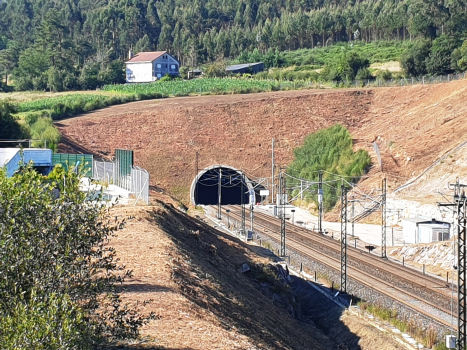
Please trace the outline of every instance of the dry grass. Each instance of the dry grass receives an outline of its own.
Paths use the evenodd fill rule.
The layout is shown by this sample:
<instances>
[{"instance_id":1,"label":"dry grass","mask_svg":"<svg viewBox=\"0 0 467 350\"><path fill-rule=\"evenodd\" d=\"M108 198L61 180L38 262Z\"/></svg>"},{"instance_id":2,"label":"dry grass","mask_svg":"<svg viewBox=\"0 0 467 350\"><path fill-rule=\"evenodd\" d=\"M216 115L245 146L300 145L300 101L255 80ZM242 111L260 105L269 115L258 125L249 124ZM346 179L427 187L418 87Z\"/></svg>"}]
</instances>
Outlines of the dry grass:
<instances>
[{"instance_id":1,"label":"dry grass","mask_svg":"<svg viewBox=\"0 0 467 350\"><path fill-rule=\"evenodd\" d=\"M401 343L395 340L395 336L387 332L382 332L362 318L358 317L354 314L347 312L341 317L341 320L349 329L353 333L360 338L359 345L361 350L370 350L379 349L392 350L404 348Z\"/></svg>"},{"instance_id":2,"label":"dry grass","mask_svg":"<svg viewBox=\"0 0 467 350\"><path fill-rule=\"evenodd\" d=\"M21 92L1 93L0 91L0 100L8 99L15 103L29 102L42 99L49 98L57 97L67 95L89 94L96 95L102 95L109 96L116 95L116 93L100 91L77 91L55 92L48 92L26 91L19 91Z\"/></svg>"},{"instance_id":3,"label":"dry grass","mask_svg":"<svg viewBox=\"0 0 467 350\"><path fill-rule=\"evenodd\" d=\"M370 65L371 70L372 69L379 70L387 70L391 72L402 72L402 68L399 61L390 61L388 62L382 63L376 62Z\"/></svg>"},{"instance_id":4,"label":"dry grass","mask_svg":"<svg viewBox=\"0 0 467 350\"><path fill-rule=\"evenodd\" d=\"M143 313L154 312L162 317L142 327L142 337L138 344L126 348L204 349L329 349L330 341L310 324L305 326L290 318L286 311L276 306L272 300L261 294L259 282L236 270L245 262L254 268L258 262L267 262L264 258L253 253L248 246L174 209L175 202L169 199L168 203L158 202L154 206L130 208L125 207L113 208L111 215L121 218L130 218L125 227L112 242L122 262L134 272L134 278L126 283L124 297L131 302L153 299L152 303L145 306Z\"/></svg>"},{"instance_id":5,"label":"dry grass","mask_svg":"<svg viewBox=\"0 0 467 350\"><path fill-rule=\"evenodd\" d=\"M180 349L246 349L252 346L247 337L225 330L217 319L212 313L195 306L180 292L180 287L173 278L175 262L180 262L179 251L173 242L157 225L153 224L152 216L162 209L153 208L137 208L133 209L123 208L114 209L111 215L118 215L123 217L136 216L133 220L129 221L126 227L113 242L113 246L118 250L120 259L126 266L134 271L134 278L125 284L126 291L123 296L132 302L151 299L152 303L146 305L143 311L147 314L153 311L162 318L154 321L142 328L143 339L149 339L150 343L167 348Z\"/></svg>"}]
</instances>

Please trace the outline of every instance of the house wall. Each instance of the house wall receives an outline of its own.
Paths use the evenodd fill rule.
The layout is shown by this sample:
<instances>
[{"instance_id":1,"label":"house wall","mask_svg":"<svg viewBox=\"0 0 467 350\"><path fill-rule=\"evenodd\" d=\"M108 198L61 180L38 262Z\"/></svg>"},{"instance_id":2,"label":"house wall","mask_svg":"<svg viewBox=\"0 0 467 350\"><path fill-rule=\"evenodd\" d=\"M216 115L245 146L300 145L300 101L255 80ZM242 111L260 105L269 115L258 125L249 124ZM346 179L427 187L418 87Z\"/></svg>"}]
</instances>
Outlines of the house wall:
<instances>
[{"instance_id":1,"label":"house wall","mask_svg":"<svg viewBox=\"0 0 467 350\"><path fill-rule=\"evenodd\" d=\"M163 77L167 74L174 76L179 76L179 62L169 54L166 54L153 61L153 76L159 79Z\"/></svg>"},{"instance_id":2,"label":"house wall","mask_svg":"<svg viewBox=\"0 0 467 350\"><path fill-rule=\"evenodd\" d=\"M418 243L418 232L416 223L409 221L402 220L403 232L403 239L406 244L414 244Z\"/></svg>"},{"instance_id":3,"label":"house wall","mask_svg":"<svg viewBox=\"0 0 467 350\"><path fill-rule=\"evenodd\" d=\"M152 82L153 80L152 70L152 66L151 62L144 62L140 63L126 63L126 81L129 83L141 83Z\"/></svg>"},{"instance_id":4,"label":"house wall","mask_svg":"<svg viewBox=\"0 0 467 350\"><path fill-rule=\"evenodd\" d=\"M451 234L450 231L450 227L446 225L447 226L428 224L421 224L419 225L420 237L420 243L428 243L437 242L438 240L433 241L433 233L437 231L442 231L449 232L449 236L448 238L449 240Z\"/></svg>"},{"instance_id":5,"label":"house wall","mask_svg":"<svg viewBox=\"0 0 467 350\"><path fill-rule=\"evenodd\" d=\"M420 238L419 243L431 243L432 241L432 226L430 225L419 225L419 234Z\"/></svg>"}]
</instances>

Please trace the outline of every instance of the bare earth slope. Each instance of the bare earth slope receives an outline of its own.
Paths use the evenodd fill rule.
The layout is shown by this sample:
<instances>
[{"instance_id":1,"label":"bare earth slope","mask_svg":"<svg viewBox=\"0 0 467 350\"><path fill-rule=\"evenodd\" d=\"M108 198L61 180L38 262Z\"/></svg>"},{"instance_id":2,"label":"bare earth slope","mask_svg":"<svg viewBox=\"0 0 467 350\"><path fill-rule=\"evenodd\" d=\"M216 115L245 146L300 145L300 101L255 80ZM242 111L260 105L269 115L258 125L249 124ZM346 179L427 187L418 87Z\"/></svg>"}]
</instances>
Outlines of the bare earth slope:
<instances>
[{"instance_id":1,"label":"bare earth slope","mask_svg":"<svg viewBox=\"0 0 467 350\"><path fill-rule=\"evenodd\" d=\"M297 349L310 349L321 350L334 348L334 344L310 323L304 324L294 319L270 297L263 294L259 279L265 282L264 275L258 272L256 267L260 263L268 264L269 260L256 254L249 246L177 210L169 203L160 201L149 207L113 208L111 215L121 218L131 218L111 243L117 250L122 263L134 271L134 278L125 283L124 299L128 302L152 300L143 310L144 314L154 312L161 317L144 326L141 331L142 341L125 349L162 349L183 350L228 349ZM253 271L243 274L237 269L247 262Z\"/></svg>"},{"instance_id":2,"label":"bare earth slope","mask_svg":"<svg viewBox=\"0 0 467 350\"><path fill-rule=\"evenodd\" d=\"M355 140L355 148L365 148L372 154L374 167L370 171L370 178L364 181L369 188L378 185L382 174L371 143L376 140L382 152L384 174L389 175L391 188L404 183L413 176L421 172L443 154L463 141L467 128L465 121L467 93L467 80L426 86L422 85L397 88L293 91L242 95L191 97L139 102L112 107L78 117L62 121L57 124L64 136L61 151L75 150L110 156L115 148L129 148L135 150L136 163L151 172L153 184L167 189L187 202L189 187L196 171L195 158L199 152L199 169L215 164L225 164L244 169L248 174L259 177L270 176L271 139L276 138L276 164L286 166L293 158L292 150L303 142L305 136L322 128L340 123L348 127Z\"/></svg>"}]
</instances>

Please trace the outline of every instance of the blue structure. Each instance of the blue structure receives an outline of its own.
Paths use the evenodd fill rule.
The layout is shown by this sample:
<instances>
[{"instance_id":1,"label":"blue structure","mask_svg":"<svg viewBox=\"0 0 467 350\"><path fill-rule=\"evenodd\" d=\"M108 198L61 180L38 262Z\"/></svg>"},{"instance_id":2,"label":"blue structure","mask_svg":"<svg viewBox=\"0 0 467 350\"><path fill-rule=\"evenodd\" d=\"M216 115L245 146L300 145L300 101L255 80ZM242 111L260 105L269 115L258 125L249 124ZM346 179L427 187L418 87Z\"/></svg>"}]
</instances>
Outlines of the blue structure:
<instances>
[{"instance_id":1,"label":"blue structure","mask_svg":"<svg viewBox=\"0 0 467 350\"><path fill-rule=\"evenodd\" d=\"M32 162L34 167L40 174L47 175L51 171L52 167L52 150L48 149L32 148L26 148L22 150L23 155L21 155L21 149L17 148L0 148L0 167L6 167L6 172L8 177L12 177L17 170L22 159L24 163Z\"/></svg>"}]
</instances>

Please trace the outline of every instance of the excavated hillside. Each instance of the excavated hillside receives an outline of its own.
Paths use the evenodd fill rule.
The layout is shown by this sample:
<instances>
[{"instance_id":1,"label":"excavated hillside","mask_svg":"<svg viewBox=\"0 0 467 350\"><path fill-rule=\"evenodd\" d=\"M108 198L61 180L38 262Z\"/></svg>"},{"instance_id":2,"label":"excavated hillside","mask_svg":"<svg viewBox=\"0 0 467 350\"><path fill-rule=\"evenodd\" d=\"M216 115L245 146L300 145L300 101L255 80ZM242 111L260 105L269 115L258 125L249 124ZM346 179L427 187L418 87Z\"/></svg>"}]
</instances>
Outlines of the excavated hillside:
<instances>
[{"instance_id":1,"label":"excavated hillside","mask_svg":"<svg viewBox=\"0 0 467 350\"><path fill-rule=\"evenodd\" d=\"M309 90L239 95L204 96L145 101L112 107L56 123L63 135L60 151L88 152L105 157L112 155L115 148L127 148L135 150L135 162L150 171L152 184L165 188L187 203L190 185L196 173L196 151L199 155L198 169L215 164L224 164L243 169L253 177L269 177L271 170L271 138L276 140L276 165L287 165L293 158L292 150L301 144L305 136L320 129L339 123L347 127L355 140L355 149L363 148L368 150L374 161L368 177L362 181L362 186L378 187L383 174L388 177L390 189L403 184L411 178L421 173L438 158L464 141L467 125L464 121L467 110L467 80L444 84L372 89L320 90ZM382 157L382 170L379 165L373 147L373 140L378 144Z\"/></svg>"}]
</instances>

